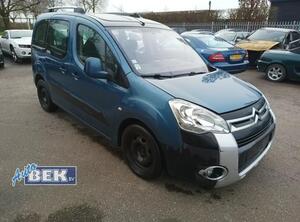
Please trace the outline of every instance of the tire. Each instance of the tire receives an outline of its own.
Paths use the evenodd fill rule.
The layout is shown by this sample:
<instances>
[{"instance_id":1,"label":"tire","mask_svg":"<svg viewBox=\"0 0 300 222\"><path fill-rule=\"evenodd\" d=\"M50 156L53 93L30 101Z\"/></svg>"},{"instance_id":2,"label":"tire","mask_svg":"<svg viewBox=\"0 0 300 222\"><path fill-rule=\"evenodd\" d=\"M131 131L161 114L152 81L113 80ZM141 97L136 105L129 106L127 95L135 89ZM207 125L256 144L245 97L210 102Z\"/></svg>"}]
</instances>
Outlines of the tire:
<instances>
[{"instance_id":1,"label":"tire","mask_svg":"<svg viewBox=\"0 0 300 222\"><path fill-rule=\"evenodd\" d=\"M144 179L149 180L154 179L160 176L162 172L162 156L158 145L155 139L150 132L143 127L139 125L131 125L124 130L122 137L122 146L124 153L125 159L129 167L135 174Z\"/></svg>"},{"instance_id":2,"label":"tire","mask_svg":"<svg viewBox=\"0 0 300 222\"><path fill-rule=\"evenodd\" d=\"M279 64L273 64L269 66L266 71L266 78L271 81L276 82L281 82L285 80L287 76L287 75L285 67Z\"/></svg>"},{"instance_id":3,"label":"tire","mask_svg":"<svg viewBox=\"0 0 300 222\"><path fill-rule=\"evenodd\" d=\"M58 107L54 104L51 98L50 93L46 84L44 80L39 80L37 84L37 91L38 97L40 104L44 111L51 113L52 112L56 111Z\"/></svg>"},{"instance_id":4,"label":"tire","mask_svg":"<svg viewBox=\"0 0 300 222\"><path fill-rule=\"evenodd\" d=\"M3 62L1 65L0 63L0 67L2 70L5 66L5 64Z\"/></svg>"},{"instance_id":5,"label":"tire","mask_svg":"<svg viewBox=\"0 0 300 222\"><path fill-rule=\"evenodd\" d=\"M19 63L20 61L20 60L17 55L12 45L10 48L11 52L11 55L14 63Z\"/></svg>"}]
</instances>

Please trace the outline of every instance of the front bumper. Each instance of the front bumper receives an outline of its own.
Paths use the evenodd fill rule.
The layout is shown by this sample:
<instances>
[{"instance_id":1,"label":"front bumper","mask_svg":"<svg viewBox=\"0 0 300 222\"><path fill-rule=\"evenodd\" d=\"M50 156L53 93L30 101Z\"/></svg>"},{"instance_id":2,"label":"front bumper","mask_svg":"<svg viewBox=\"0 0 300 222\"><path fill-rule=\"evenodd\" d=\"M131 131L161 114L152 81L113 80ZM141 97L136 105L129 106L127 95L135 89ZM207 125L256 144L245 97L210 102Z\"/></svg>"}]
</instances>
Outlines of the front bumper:
<instances>
[{"instance_id":1,"label":"front bumper","mask_svg":"<svg viewBox=\"0 0 300 222\"><path fill-rule=\"evenodd\" d=\"M247 70L247 69L249 65L249 61L247 60L244 61L239 63L215 63L214 66L220 69L228 72L233 74L235 73L239 73L244 71Z\"/></svg>"},{"instance_id":2,"label":"front bumper","mask_svg":"<svg viewBox=\"0 0 300 222\"><path fill-rule=\"evenodd\" d=\"M202 186L211 188L215 187L216 188L223 187L234 183L244 178L263 158L271 148L276 126L276 120L273 112L270 109L270 122L266 119L264 120L269 122L268 125L258 124L256 126L261 133L253 138L246 141L242 141L245 135L240 136L235 133L237 132L226 134L207 133L205 134L194 134L183 131L181 133L184 146L178 153L172 149L167 149L166 155L167 159L167 169L170 175L195 180ZM204 171L212 167L222 167L226 169L226 175L223 177L218 179L206 177L203 173ZM248 135L251 130L238 131Z\"/></svg>"},{"instance_id":3,"label":"front bumper","mask_svg":"<svg viewBox=\"0 0 300 222\"><path fill-rule=\"evenodd\" d=\"M257 70L260 72L265 72L269 64L269 63L264 61L260 59L257 61Z\"/></svg>"},{"instance_id":4,"label":"front bumper","mask_svg":"<svg viewBox=\"0 0 300 222\"><path fill-rule=\"evenodd\" d=\"M31 58L31 48L25 48L15 47L15 51L18 57L21 58Z\"/></svg>"},{"instance_id":5,"label":"front bumper","mask_svg":"<svg viewBox=\"0 0 300 222\"><path fill-rule=\"evenodd\" d=\"M239 157L240 159L239 150L242 148L239 148L235 139L232 134L215 134L216 139L218 142L220 150L220 160L219 165L223 166L227 168L228 172L227 176L217 182L215 186L217 188L226 186L236 182L244 178L253 168L257 166L259 162L260 162L270 149L272 144L275 128L275 121L266 132L250 144L248 146L251 148L255 147L259 143L265 139L269 139L267 143L266 147L264 147L262 152L245 168L239 172ZM276 119L272 113L274 120Z\"/></svg>"}]
</instances>

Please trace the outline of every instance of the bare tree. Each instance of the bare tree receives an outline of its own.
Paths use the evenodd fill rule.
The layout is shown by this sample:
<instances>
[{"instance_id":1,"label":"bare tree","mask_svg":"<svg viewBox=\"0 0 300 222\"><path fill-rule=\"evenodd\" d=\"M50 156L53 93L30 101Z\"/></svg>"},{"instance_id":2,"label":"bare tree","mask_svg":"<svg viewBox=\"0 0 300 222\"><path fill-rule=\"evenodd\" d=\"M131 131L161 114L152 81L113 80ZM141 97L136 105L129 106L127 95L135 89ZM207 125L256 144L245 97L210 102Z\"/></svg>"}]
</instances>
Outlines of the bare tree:
<instances>
[{"instance_id":1,"label":"bare tree","mask_svg":"<svg viewBox=\"0 0 300 222\"><path fill-rule=\"evenodd\" d=\"M234 9L229 11L229 17L231 20L242 21L265 21L268 19L269 13L269 9L268 0L239 0L239 6L241 6L237 9Z\"/></svg>"},{"instance_id":2,"label":"bare tree","mask_svg":"<svg viewBox=\"0 0 300 222\"><path fill-rule=\"evenodd\" d=\"M97 11L101 10L105 7L106 1L107 0L80 0L80 3L87 12L92 11L94 14Z\"/></svg>"},{"instance_id":3,"label":"bare tree","mask_svg":"<svg viewBox=\"0 0 300 222\"><path fill-rule=\"evenodd\" d=\"M40 0L0 0L0 15L2 18L5 27L7 30L10 26L10 19L11 13L14 13L23 11L40 3Z\"/></svg>"}]
</instances>

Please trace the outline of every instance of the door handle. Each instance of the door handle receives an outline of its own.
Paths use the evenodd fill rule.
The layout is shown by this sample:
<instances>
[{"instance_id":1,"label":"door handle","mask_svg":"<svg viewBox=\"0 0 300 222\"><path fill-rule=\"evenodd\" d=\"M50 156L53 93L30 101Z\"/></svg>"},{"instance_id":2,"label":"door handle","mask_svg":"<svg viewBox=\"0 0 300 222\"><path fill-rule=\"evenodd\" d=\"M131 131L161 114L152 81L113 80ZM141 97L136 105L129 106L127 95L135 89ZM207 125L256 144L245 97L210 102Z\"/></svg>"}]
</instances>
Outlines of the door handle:
<instances>
[{"instance_id":1,"label":"door handle","mask_svg":"<svg viewBox=\"0 0 300 222\"><path fill-rule=\"evenodd\" d=\"M76 73L72 72L71 74L74 79L77 80L79 79L79 77Z\"/></svg>"}]
</instances>

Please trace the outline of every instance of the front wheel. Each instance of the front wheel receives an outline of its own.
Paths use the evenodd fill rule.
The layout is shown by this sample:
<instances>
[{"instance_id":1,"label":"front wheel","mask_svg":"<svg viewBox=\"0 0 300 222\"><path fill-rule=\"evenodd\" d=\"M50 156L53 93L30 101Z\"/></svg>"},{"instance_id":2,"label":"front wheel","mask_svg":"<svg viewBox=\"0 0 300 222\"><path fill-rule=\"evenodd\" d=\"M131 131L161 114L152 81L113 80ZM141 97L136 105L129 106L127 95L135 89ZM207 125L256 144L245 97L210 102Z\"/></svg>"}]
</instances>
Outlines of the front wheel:
<instances>
[{"instance_id":1,"label":"front wheel","mask_svg":"<svg viewBox=\"0 0 300 222\"><path fill-rule=\"evenodd\" d=\"M160 150L158 145L155 139L150 132L143 127L139 125L132 125L127 127L124 132L122 136L122 147L124 152L125 158L131 170L137 175L145 179L154 179L160 176L162 171L162 158Z\"/></svg>"},{"instance_id":2,"label":"front wheel","mask_svg":"<svg viewBox=\"0 0 300 222\"><path fill-rule=\"evenodd\" d=\"M11 47L11 55L14 63L18 63L20 60L13 47Z\"/></svg>"},{"instance_id":3,"label":"front wheel","mask_svg":"<svg viewBox=\"0 0 300 222\"><path fill-rule=\"evenodd\" d=\"M285 67L279 64L271 64L267 69L266 74L266 78L271 81L276 82L281 82L285 80L286 78L286 71Z\"/></svg>"},{"instance_id":4,"label":"front wheel","mask_svg":"<svg viewBox=\"0 0 300 222\"><path fill-rule=\"evenodd\" d=\"M50 93L46 84L44 80L39 80L37 84L37 92L40 104L43 109L47 112L52 112L56 111L57 107L53 102L51 98Z\"/></svg>"}]
</instances>

